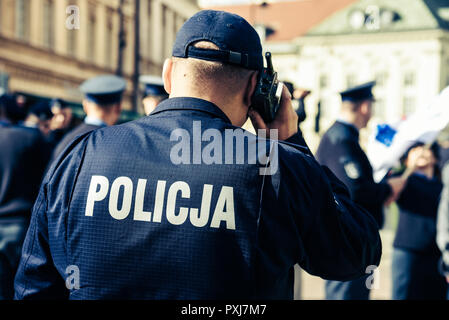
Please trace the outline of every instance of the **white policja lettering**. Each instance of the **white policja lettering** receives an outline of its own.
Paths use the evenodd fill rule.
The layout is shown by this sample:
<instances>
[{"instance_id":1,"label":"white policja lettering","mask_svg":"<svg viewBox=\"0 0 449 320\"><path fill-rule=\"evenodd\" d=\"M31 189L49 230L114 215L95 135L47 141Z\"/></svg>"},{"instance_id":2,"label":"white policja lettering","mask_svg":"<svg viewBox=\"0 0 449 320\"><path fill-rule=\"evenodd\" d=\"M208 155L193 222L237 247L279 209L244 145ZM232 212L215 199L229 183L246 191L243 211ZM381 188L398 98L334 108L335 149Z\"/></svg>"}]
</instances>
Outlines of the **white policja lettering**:
<instances>
[{"instance_id":1,"label":"white policja lettering","mask_svg":"<svg viewBox=\"0 0 449 320\"><path fill-rule=\"evenodd\" d=\"M94 217L95 202L100 202L105 200L109 193L108 210L111 217L117 220L127 219L131 211L133 198L134 195L134 211L133 220L146 222L161 223L164 205L166 199L165 209L166 218L169 223L175 225L183 225L188 219L194 227L205 227L208 223L211 217L212 195L214 190L214 186L209 184L204 184L200 208L193 208L181 207L177 208L176 204L178 199L190 199L191 191L190 186L185 181L179 181L175 182L169 186L168 191L167 198L165 199L165 193L167 182L163 180L157 181L154 197L154 211L144 211L144 206L145 192L151 192L151 188L147 188L147 179L138 179L137 184L137 188L134 188L133 181L128 177L119 177L114 180L110 188L109 180L105 177L96 175L91 178L86 204L85 216ZM220 192L215 206L210 224L210 228L219 228L223 225L230 230L235 230L234 192L233 187L227 186L221 186Z\"/></svg>"}]
</instances>

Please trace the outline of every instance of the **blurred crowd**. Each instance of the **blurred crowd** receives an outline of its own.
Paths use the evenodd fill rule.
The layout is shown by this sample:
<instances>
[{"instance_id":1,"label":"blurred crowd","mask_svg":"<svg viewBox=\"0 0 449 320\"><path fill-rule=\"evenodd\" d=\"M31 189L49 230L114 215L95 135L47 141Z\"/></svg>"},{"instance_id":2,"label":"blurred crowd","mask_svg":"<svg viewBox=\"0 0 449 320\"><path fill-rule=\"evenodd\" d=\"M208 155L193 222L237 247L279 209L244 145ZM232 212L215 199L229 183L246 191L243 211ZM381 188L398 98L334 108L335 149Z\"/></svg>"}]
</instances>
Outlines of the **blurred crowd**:
<instances>
[{"instance_id":1,"label":"blurred crowd","mask_svg":"<svg viewBox=\"0 0 449 320\"><path fill-rule=\"evenodd\" d=\"M96 79L85 85L86 98L83 102L86 119L80 119L75 116L70 105L61 99L30 101L22 94L3 94L0 99L0 299L11 299L13 295L13 281L20 255L21 246L27 230L32 209L42 179L49 166L76 136L100 127L117 123L120 113L122 95L124 88L120 79ZM392 299L446 299L447 283L442 271L441 254L436 242L436 222L439 203L443 185L441 172L447 160L448 148L441 148L437 142L430 147L418 141L401 157L401 166L389 172L389 179L402 176L406 170L410 171L406 183L394 191L395 197L377 201L380 206L388 204L394 199L399 209L399 219L394 245L392 269L393 285ZM153 78L153 84L146 87L143 103L146 114L150 114L160 102L168 97L161 83L154 84ZM291 84L286 84L299 106L297 110L300 122L305 119L304 100L311 91L295 89ZM349 177L349 184L359 179L357 160L350 160L344 167L343 175ZM327 290L341 292L336 295L328 294L328 299L348 297L340 295L343 289L339 282L331 289L328 285ZM329 147L325 147L325 152L331 153L321 157L330 161L337 160L337 154ZM356 120L349 124L342 120L339 125L355 127ZM111 81L103 92L99 90L105 81ZM360 299L358 290L350 299ZM376 194L363 195L372 199ZM369 122L369 114L365 120ZM329 166L332 170L332 162Z\"/></svg>"},{"instance_id":2,"label":"blurred crowd","mask_svg":"<svg viewBox=\"0 0 449 320\"><path fill-rule=\"evenodd\" d=\"M1 121L4 124L10 124L25 128L31 128L38 129L42 135L50 144L55 145L61 139L64 134L79 124L83 120L74 116L71 106L62 99L44 100L39 100L28 98L22 94L17 93L15 94L5 94L0 97L2 106Z\"/></svg>"},{"instance_id":3,"label":"blurred crowd","mask_svg":"<svg viewBox=\"0 0 449 320\"><path fill-rule=\"evenodd\" d=\"M75 116L72 105L62 99L39 99L31 98L19 93L4 94L0 96L0 299L12 299L14 291L13 281L20 257L22 245L29 225L32 209L37 196L42 179L54 161L58 158L76 137L101 127L113 125L119 122L122 109L122 96L126 86L126 82L123 78L110 75L105 75L92 78L84 82L80 88L85 95L82 105L85 116L84 119ZM168 96L158 78L154 85L154 78L143 80L146 84L142 103L147 114L154 110L157 104Z\"/></svg>"}]
</instances>

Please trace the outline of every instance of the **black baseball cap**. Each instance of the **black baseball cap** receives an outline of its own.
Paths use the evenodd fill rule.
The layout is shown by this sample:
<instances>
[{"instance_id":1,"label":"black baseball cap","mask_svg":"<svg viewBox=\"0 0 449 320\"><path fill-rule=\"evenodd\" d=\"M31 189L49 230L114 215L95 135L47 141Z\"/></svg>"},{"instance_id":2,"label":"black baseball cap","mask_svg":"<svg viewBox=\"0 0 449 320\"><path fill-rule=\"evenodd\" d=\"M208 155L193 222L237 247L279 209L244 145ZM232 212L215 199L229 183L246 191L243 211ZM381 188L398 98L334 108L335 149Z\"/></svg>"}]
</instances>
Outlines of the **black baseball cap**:
<instances>
[{"instance_id":1,"label":"black baseball cap","mask_svg":"<svg viewBox=\"0 0 449 320\"><path fill-rule=\"evenodd\" d=\"M177 34L172 53L173 57L186 58L194 58L204 60L221 62L235 65L252 70L261 70L264 66L261 42L258 34L254 28L243 18L235 14L222 11L208 10L204 10L197 13L185 22ZM214 43L220 50L197 48L192 45L200 41L206 41Z\"/></svg>"}]
</instances>

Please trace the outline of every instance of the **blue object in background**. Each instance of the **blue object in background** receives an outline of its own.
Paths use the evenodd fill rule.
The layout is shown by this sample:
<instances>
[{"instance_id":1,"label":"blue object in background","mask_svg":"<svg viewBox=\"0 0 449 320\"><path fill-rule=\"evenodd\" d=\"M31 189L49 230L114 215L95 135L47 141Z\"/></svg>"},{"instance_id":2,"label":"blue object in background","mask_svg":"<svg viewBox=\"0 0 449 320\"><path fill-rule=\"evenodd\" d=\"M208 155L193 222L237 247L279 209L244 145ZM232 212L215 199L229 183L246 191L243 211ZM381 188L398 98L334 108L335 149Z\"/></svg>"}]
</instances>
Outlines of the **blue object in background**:
<instances>
[{"instance_id":1,"label":"blue object in background","mask_svg":"<svg viewBox=\"0 0 449 320\"><path fill-rule=\"evenodd\" d=\"M397 132L397 131L387 124L383 124L381 125L377 125L377 130L376 137L375 139L388 147L390 147Z\"/></svg>"}]
</instances>

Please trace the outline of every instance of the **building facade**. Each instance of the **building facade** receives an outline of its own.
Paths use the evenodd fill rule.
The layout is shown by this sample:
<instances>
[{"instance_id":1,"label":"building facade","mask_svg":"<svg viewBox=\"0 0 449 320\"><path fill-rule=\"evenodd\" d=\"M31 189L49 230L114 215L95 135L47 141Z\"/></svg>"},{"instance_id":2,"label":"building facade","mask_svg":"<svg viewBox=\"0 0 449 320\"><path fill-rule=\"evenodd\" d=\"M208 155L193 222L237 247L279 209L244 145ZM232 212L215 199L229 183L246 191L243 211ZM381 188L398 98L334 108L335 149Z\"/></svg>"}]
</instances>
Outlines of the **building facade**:
<instances>
[{"instance_id":1,"label":"building facade","mask_svg":"<svg viewBox=\"0 0 449 320\"><path fill-rule=\"evenodd\" d=\"M299 54L297 40L300 39L311 29L322 22L331 15L353 3L357 2L357 0L310 0L306 1L302 0L271 0L267 1L255 0L251 0L237 4L229 4L225 1L220 1L220 5L214 5L208 8L216 10L223 10L240 15L253 25L260 35L264 50L273 52L274 68L279 74L280 80L293 82L297 85L296 77ZM249 120L243 127L251 132L255 132ZM218 1L211 1L210 2L215 3ZM203 1L205 4L209 1Z\"/></svg>"},{"instance_id":2,"label":"building facade","mask_svg":"<svg viewBox=\"0 0 449 320\"><path fill-rule=\"evenodd\" d=\"M124 109L130 109L133 89L132 78L134 73L135 47L135 0L0 0L0 73L8 75L9 81L8 85L11 92L20 92L47 98L57 97L77 102L82 100L78 87L84 80L95 75L116 73L119 66L119 38L121 22L124 29L121 73L128 81L128 87L124 101ZM139 13L140 27L140 74L149 74L160 75L164 59L170 56L170 50L177 31L185 21L199 9L195 0L138 0L140 7Z\"/></svg>"},{"instance_id":3,"label":"building facade","mask_svg":"<svg viewBox=\"0 0 449 320\"><path fill-rule=\"evenodd\" d=\"M364 143L377 123L395 122L405 118L419 108L427 106L435 95L449 84L449 2L444 0L394 0L359 0L334 14L310 30L305 35L290 42L267 43L267 50L272 50L274 63L282 78L288 79L299 86L311 89L312 93L307 99L306 106L308 118L303 125L303 131L312 148L316 148L321 134L338 118L341 102L338 92L354 85L373 80L378 81L374 91L376 98L374 109L374 116L369 128L360 134ZM320 104L320 131L315 133L315 117Z\"/></svg>"}]
</instances>

